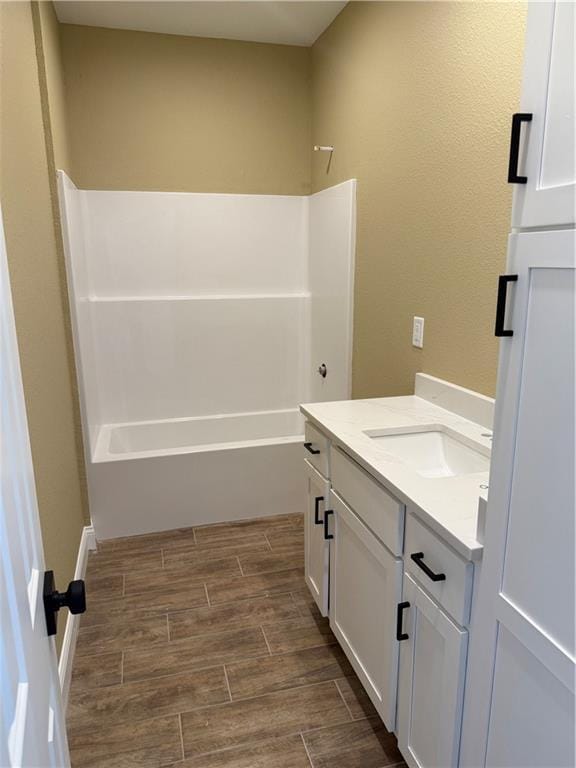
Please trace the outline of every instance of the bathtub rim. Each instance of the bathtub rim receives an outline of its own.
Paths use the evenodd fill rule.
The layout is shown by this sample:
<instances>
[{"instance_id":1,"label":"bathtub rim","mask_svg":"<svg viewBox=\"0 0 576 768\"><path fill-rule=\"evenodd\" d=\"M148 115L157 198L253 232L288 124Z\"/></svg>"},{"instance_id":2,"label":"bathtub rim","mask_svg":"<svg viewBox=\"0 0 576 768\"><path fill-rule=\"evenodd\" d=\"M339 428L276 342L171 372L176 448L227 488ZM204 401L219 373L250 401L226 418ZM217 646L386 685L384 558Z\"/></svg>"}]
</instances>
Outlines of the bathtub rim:
<instances>
[{"instance_id":1,"label":"bathtub rim","mask_svg":"<svg viewBox=\"0 0 576 768\"><path fill-rule=\"evenodd\" d=\"M161 458L176 455L215 452L289 444L303 442L304 438L303 420L301 417L301 431L291 435L274 436L249 440L217 442L141 451L134 451L119 453L110 451L109 447L112 433L116 429L124 427L132 427L171 423L179 423L210 420L222 420L235 417L270 416L289 413L300 415L298 407L263 411L242 412L186 417L178 417L167 419L159 419L112 423L99 425L94 450L90 458L90 464L114 463L120 461L128 461L149 458Z\"/></svg>"}]
</instances>

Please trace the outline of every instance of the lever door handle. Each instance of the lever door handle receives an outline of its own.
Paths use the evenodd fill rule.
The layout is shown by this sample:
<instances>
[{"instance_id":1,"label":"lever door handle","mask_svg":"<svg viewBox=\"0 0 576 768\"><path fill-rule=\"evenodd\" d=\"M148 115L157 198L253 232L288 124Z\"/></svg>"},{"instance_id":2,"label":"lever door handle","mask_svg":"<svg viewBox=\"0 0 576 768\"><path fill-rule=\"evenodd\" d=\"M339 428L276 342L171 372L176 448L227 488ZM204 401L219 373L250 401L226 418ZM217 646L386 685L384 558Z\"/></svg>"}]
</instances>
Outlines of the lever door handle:
<instances>
[{"instance_id":1,"label":"lever door handle","mask_svg":"<svg viewBox=\"0 0 576 768\"><path fill-rule=\"evenodd\" d=\"M86 603L85 584L83 580L75 580L70 582L66 592L61 593L56 590L53 571L46 571L44 575L43 594L43 602L47 628L47 632L49 636L56 634L57 630L57 621L58 611L63 607L67 607L72 614L80 614L85 612L86 608Z\"/></svg>"}]
</instances>

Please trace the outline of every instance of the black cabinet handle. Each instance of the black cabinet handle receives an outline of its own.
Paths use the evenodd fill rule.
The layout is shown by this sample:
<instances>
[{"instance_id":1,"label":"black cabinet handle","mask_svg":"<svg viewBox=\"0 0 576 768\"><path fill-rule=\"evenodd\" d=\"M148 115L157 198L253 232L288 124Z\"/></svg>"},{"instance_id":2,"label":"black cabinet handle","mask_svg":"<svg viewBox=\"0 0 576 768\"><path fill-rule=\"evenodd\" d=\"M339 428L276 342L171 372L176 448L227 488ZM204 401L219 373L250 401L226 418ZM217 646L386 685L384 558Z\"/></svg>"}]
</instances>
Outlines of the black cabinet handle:
<instances>
[{"instance_id":1,"label":"black cabinet handle","mask_svg":"<svg viewBox=\"0 0 576 768\"><path fill-rule=\"evenodd\" d=\"M333 534L329 534L328 530L329 524L329 516L334 514L333 510L325 510L324 515L324 522L323 520L324 528L324 540L330 540L334 538Z\"/></svg>"},{"instance_id":2,"label":"black cabinet handle","mask_svg":"<svg viewBox=\"0 0 576 768\"><path fill-rule=\"evenodd\" d=\"M306 442L305 441L304 446L308 452L309 451L312 454L316 455L321 453L322 452L318 449L314 449L312 446L312 442Z\"/></svg>"},{"instance_id":3,"label":"black cabinet handle","mask_svg":"<svg viewBox=\"0 0 576 768\"><path fill-rule=\"evenodd\" d=\"M324 497L322 496L317 496L319 497L315 497L315 510L314 521L316 525L322 525L323 521L319 518L319 505L323 500L324 502Z\"/></svg>"},{"instance_id":4,"label":"black cabinet handle","mask_svg":"<svg viewBox=\"0 0 576 768\"><path fill-rule=\"evenodd\" d=\"M518 169L521 133L521 128L522 122L530 122L533 117L533 113L517 113L513 115L511 133L509 162L508 177L508 183L523 184L527 184L527 177L518 175Z\"/></svg>"},{"instance_id":5,"label":"black cabinet handle","mask_svg":"<svg viewBox=\"0 0 576 768\"><path fill-rule=\"evenodd\" d=\"M506 310L507 296L507 287L508 283L518 281L518 275L500 275L498 283L497 306L496 311L495 334L496 337L509 337L513 336L513 330L505 330L504 327Z\"/></svg>"},{"instance_id":6,"label":"black cabinet handle","mask_svg":"<svg viewBox=\"0 0 576 768\"><path fill-rule=\"evenodd\" d=\"M409 639L409 635L403 632L403 614L404 610L410 607L410 603L405 601L398 604L397 609L397 616L396 637L397 641L401 641Z\"/></svg>"},{"instance_id":7,"label":"black cabinet handle","mask_svg":"<svg viewBox=\"0 0 576 768\"><path fill-rule=\"evenodd\" d=\"M416 564L431 580L435 582L442 581L446 580L446 575L443 573L435 573L423 562L424 554L425 553L420 552L411 554L411 558Z\"/></svg>"}]
</instances>

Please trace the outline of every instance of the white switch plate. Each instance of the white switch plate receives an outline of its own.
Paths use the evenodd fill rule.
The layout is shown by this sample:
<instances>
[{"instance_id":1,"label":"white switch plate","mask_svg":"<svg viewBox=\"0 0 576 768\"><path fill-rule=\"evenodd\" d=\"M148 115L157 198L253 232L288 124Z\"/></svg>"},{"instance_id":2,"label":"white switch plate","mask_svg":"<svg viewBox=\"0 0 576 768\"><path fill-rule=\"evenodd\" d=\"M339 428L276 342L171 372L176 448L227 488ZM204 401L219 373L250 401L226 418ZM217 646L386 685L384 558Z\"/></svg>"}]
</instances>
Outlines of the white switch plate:
<instances>
[{"instance_id":1,"label":"white switch plate","mask_svg":"<svg viewBox=\"0 0 576 768\"><path fill-rule=\"evenodd\" d=\"M423 348L424 326L424 318L415 316L413 319L413 327L412 344L414 347Z\"/></svg>"}]
</instances>

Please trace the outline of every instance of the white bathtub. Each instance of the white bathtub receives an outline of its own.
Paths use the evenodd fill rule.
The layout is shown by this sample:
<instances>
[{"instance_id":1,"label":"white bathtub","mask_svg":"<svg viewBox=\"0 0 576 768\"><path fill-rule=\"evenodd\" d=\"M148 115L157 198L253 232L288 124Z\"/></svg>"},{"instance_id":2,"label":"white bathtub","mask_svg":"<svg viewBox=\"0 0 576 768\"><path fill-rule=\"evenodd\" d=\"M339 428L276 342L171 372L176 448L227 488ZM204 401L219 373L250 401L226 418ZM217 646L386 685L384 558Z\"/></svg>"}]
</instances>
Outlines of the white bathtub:
<instances>
[{"instance_id":1,"label":"white bathtub","mask_svg":"<svg viewBox=\"0 0 576 768\"><path fill-rule=\"evenodd\" d=\"M303 425L299 411L287 410L104 425L100 427L89 473L92 520L98 540L196 525L303 511L305 502L301 452Z\"/></svg>"}]
</instances>

